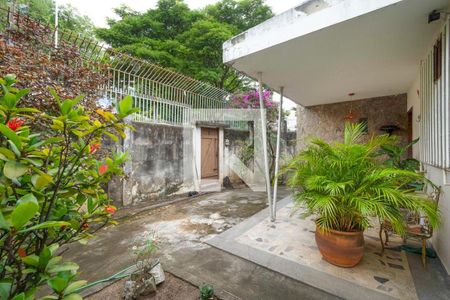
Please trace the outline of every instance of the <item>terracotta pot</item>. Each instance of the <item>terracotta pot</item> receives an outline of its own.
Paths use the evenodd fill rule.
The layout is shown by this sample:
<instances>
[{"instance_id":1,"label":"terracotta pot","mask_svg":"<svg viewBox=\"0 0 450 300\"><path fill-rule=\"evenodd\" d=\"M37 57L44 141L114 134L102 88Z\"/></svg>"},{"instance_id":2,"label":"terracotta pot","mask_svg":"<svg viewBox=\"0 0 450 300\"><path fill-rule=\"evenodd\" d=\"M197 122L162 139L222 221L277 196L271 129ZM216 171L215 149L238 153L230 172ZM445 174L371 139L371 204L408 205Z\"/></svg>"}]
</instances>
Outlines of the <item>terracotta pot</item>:
<instances>
[{"instance_id":1,"label":"terracotta pot","mask_svg":"<svg viewBox=\"0 0 450 300\"><path fill-rule=\"evenodd\" d=\"M364 254L364 240L363 231L353 232L343 232L334 230L330 230L326 232L316 227L315 239L318 247L324 259L330 263L340 267L353 267L359 263Z\"/></svg>"}]
</instances>

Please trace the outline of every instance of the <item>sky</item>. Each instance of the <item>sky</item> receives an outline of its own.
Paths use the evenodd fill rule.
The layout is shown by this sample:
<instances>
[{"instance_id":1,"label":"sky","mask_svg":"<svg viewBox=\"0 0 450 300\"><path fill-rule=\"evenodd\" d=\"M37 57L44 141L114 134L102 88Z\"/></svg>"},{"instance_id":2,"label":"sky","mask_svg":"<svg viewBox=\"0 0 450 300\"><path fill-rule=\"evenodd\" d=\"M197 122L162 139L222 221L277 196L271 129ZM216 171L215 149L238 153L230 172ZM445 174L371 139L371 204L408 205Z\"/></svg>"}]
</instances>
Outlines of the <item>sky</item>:
<instances>
[{"instance_id":1,"label":"sky","mask_svg":"<svg viewBox=\"0 0 450 300\"><path fill-rule=\"evenodd\" d=\"M121 5L121 4L125 4L135 10L140 11L144 11L150 8L154 8L158 0L55 0L60 4L70 4L77 9L83 14L88 15L97 27L106 27L106 17L113 17L114 15L112 9ZM278 14L287 10L295 6L304 1L305 0L266 0L266 4L272 7L275 14ZM185 2L193 9L201 8L209 4L212 4L218 2L218 0L185 0Z\"/></svg>"},{"instance_id":2,"label":"sky","mask_svg":"<svg viewBox=\"0 0 450 300\"><path fill-rule=\"evenodd\" d=\"M114 17L113 8L120 6L121 4L125 4L134 10L139 11L145 11L150 8L154 8L159 0L55 0L59 4L69 4L76 8L81 14L86 15L92 20L95 26L100 27L106 27L106 17ZM265 0L266 4L270 6L275 14L279 14L291 8L296 6L305 1L306 0ZM295 107L295 103L288 99L285 99L283 107L291 112L287 119L289 129L294 129L296 125L296 120L295 113L290 110ZM183 0L193 9L198 9L210 4L214 4L220 0ZM279 102L279 95L274 93L273 101Z\"/></svg>"}]
</instances>

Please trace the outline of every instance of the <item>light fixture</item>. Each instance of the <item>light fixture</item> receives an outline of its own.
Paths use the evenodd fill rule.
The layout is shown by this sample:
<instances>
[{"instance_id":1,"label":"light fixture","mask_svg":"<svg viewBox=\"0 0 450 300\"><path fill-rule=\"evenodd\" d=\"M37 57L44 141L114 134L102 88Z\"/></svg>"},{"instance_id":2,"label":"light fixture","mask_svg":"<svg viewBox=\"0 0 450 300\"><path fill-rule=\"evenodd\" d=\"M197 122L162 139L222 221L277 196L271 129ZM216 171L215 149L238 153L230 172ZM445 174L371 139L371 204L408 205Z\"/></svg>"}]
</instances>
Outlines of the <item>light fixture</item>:
<instances>
[{"instance_id":1,"label":"light fixture","mask_svg":"<svg viewBox=\"0 0 450 300\"><path fill-rule=\"evenodd\" d=\"M353 102L353 96L356 94L352 92L353 93L349 93L348 95L350 98L350 110L346 115L344 118L345 121L351 122L355 119L355 115L353 113L352 104L353 106L352 100Z\"/></svg>"},{"instance_id":2,"label":"light fixture","mask_svg":"<svg viewBox=\"0 0 450 300\"><path fill-rule=\"evenodd\" d=\"M440 19L442 13L446 15L450 14L450 13L444 11L438 10L436 10L436 9L429 13L428 18L428 24L429 24Z\"/></svg>"}]
</instances>

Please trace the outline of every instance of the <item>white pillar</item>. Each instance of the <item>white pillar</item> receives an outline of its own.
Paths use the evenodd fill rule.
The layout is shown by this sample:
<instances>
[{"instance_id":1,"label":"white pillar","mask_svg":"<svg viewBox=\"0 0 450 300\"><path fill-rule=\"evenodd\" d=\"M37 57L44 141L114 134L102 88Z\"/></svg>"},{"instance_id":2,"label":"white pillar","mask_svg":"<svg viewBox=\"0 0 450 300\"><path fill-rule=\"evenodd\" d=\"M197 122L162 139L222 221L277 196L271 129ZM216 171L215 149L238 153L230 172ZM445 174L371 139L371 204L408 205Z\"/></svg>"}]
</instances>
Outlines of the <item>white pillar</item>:
<instances>
[{"instance_id":1,"label":"white pillar","mask_svg":"<svg viewBox=\"0 0 450 300\"><path fill-rule=\"evenodd\" d=\"M259 97L261 117L261 125L262 137L263 147L264 163L265 173L266 189L271 221L274 221L272 205L271 196L271 187L269 169L268 159L267 140L266 119L266 115L264 109L265 108L263 98L263 94L262 73L260 72L258 73L259 87Z\"/></svg>"},{"instance_id":2,"label":"white pillar","mask_svg":"<svg viewBox=\"0 0 450 300\"><path fill-rule=\"evenodd\" d=\"M284 87L280 87L280 102L278 114L278 120L277 135L276 148L275 169L274 178L273 203L272 207L273 211L272 213L273 219L276 219L277 196L278 180L279 161L280 151L281 130L282 120L283 96L284 98Z\"/></svg>"}]
</instances>

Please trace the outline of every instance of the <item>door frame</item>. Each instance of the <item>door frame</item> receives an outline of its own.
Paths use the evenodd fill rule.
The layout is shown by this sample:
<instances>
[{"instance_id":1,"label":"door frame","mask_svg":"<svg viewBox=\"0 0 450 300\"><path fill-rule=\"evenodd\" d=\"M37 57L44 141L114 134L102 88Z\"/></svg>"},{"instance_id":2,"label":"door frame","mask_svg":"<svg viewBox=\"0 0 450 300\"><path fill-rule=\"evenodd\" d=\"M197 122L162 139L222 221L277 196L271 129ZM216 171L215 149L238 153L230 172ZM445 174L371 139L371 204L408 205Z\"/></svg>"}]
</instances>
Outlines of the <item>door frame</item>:
<instances>
[{"instance_id":1,"label":"door frame","mask_svg":"<svg viewBox=\"0 0 450 300\"><path fill-rule=\"evenodd\" d=\"M201 179L214 179L219 178L220 169L219 164L219 129L217 128L206 127L202 127L200 128L201 138L200 153L201 153L200 159L201 171ZM215 144L211 146L215 148L216 149L212 149L213 153L213 155L216 154L216 156L214 166L212 164L210 167L213 167L212 172L207 172L210 173L214 173L216 174L210 176L205 174L203 174L205 167L204 169L206 162L207 164L207 159L204 158L203 148L205 145L203 141L208 138L208 135L205 131L207 130L213 130L216 134L215 133L213 138L211 134L211 138L214 139L215 136ZM211 171L208 167L207 171Z\"/></svg>"},{"instance_id":2,"label":"door frame","mask_svg":"<svg viewBox=\"0 0 450 300\"><path fill-rule=\"evenodd\" d=\"M195 177L196 179L194 184L197 190L199 188L202 176L201 173L201 128L204 127L214 128L218 128L219 132L219 150L218 148L219 158L218 160L219 164L218 172L219 174L218 179L221 187L222 186L224 174L224 127L220 126L210 126L202 124L197 124L194 130L193 140L194 144L194 151L193 164Z\"/></svg>"}]
</instances>

